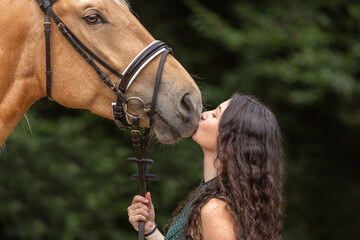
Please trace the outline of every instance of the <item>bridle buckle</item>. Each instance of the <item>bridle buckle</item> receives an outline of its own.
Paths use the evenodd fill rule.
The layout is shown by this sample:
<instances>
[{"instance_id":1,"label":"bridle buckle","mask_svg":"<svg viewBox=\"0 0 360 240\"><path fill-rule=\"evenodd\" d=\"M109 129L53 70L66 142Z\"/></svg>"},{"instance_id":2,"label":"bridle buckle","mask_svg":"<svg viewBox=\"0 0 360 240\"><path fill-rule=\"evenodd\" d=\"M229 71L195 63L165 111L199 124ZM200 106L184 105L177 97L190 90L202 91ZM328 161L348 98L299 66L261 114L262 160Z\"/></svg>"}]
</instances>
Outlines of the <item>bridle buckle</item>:
<instances>
[{"instance_id":1,"label":"bridle buckle","mask_svg":"<svg viewBox=\"0 0 360 240\"><path fill-rule=\"evenodd\" d=\"M60 22L57 26L57 28L63 27L64 28L65 27L64 23L62 23Z\"/></svg>"},{"instance_id":2,"label":"bridle buckle","mask_svg":"<svg viewBox=\"0 0 360 240\"><path fill-rule=\"evenodd\" d=\"M133 134L137 134L135 133L140 134L140 132L141 131L132 129L131 132Z\"/></svg>"}]
</instances>

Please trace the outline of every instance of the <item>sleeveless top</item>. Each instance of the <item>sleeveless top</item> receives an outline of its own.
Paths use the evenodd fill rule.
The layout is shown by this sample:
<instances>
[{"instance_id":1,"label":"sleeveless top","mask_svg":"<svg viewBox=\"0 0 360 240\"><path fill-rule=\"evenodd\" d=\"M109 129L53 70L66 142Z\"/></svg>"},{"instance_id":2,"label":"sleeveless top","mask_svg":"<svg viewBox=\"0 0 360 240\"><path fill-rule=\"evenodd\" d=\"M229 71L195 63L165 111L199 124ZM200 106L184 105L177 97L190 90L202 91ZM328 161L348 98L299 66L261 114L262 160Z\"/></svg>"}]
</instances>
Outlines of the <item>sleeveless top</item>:
<instances>
[{"instance_id":1,"label":"sleeveless top","mask_svg":"<svg viewBox=\"0 0 360 240\"><path fill-rule=\"evenodd\" d=\"M194 201L200 193L202 191L201 190L213 179L206 182L204 182L204 180L200 183L200 187L194 196L186 205L180 214L178 215L170 226L164 240L182 240L185 227L186 227L188 218L188 215L190 211L190 206ZM220 196L215 196L215 198L225 201L225 199Z\"/></svg>"}]
</instances>

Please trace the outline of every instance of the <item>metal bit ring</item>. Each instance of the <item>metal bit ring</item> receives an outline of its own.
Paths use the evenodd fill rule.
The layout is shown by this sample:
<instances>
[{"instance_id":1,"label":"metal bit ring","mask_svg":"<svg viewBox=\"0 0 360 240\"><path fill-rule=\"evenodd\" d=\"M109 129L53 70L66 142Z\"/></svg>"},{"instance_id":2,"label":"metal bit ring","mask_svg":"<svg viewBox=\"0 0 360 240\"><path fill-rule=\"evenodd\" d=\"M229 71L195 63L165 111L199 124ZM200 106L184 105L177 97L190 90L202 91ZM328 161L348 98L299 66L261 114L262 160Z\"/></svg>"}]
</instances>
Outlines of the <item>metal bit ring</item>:
<instances>
[{"instance_id":1,"label":"metal bit ring","mask_svg":"<svg viewBox=\"0 0 360 240\"><path fill-rule=\"evenodd\" d=\"M128 108L127 104L132 100L136 100L142 103L144 108L143 109L143 114L138 116L140 117L138 118L141 118L146 115L146 114L150 112L150 108L146 105L145 101L138 97L128 97L128 101L127 103L123 103L123 108L126 115L130 118L131 118L134 116L127 112Z\"/></svg>"}]
</instances>

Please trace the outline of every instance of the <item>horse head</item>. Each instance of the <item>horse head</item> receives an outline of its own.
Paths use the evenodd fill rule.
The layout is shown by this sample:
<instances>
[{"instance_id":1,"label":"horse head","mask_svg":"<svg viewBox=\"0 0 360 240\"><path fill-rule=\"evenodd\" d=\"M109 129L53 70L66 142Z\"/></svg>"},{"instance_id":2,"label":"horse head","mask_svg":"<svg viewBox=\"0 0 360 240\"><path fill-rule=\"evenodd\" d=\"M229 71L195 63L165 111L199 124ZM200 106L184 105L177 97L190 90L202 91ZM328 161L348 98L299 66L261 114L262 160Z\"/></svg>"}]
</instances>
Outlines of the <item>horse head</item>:
<instances>
[{"instance_id":1,"label":"horse head","mask_svg":"<svg viewBox=\"0 0 360 240\"><path fill-rule=\"evenodd\" d=\"M119 72L123 72L134 57L151 43L154 39L131 12L127 3L123 0L58 0L53 4L52 9L80 40L97 55ZM22 100L16 99L11 102L7 101L6 96L16 89L9 87L3 89L4 96L0 100L0 111L6 110L6 105L20 103L22 116L35 100L46 96L45 64L45 46L43 20L43 14L35 0L23 1L4 0L5 9L14 9L5 17L0 17L2 24L0 30L5 38L0 43L0 62L7 56L8 67L12 64L11 71L0 70L0 80L5 86L9 85L6 81L11 81L23 87L20 91L23 96ZM94 113L112 120L112 102L116 102L116 95L101 81L96 73L66 40L51 19L51 32L52 98L61 105L71 108L87 109ZM165 143L172 143L184 137L190 136L194 131L200 118L202 107L201 94L197 86L189 74L173 56L169 55L165 63L159 91L153 128L160 142ZM149 104L151 103L156 72L160 61L159 55L141 71L132 85L126 90L126 95L139 97ZM141 110L142 105L135 101L129 102L128 111L132 114L138 114ZM115 85L119 85L119 79L107 70L102 68ZM13 25L18 31L6 29L2 27L15 19L19 25ZM142 126L149 126L149 118L145 116L141 121ZM16 124L21 118L17 117L19 111L15 114L6 114L14 117ZM21 99L21 93L14 94Z\"/></svg>"}]
</instances>

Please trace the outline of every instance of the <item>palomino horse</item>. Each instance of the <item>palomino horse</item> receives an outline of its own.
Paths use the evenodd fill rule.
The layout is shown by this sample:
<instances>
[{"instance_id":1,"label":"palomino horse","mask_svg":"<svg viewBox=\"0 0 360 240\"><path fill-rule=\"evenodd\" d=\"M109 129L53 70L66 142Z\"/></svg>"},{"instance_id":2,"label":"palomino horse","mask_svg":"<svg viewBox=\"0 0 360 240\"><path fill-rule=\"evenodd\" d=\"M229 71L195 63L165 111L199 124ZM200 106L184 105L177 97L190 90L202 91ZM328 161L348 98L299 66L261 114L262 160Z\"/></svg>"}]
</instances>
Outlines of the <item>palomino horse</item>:
<instances>
[{"instance_id":1,"label":"palomino horse","mask_svg":"<svg viewBox=\"0 0 360 240\"><path fill-rule=\"evenodd\" d=\"M45 63L44 16L35 0L1 0L0 6L6 10L0 16L0 146L2 144L33 103L46 96ZM59 0L53 5L53 9L69 28L94 52L121 73L135 56L155 40L131 13L125 0ZM72 47L57 29L52 20L51 22L52 99L66 107L87 109L96 114L112 119L112 104L116 99L114 93L100 80L95 72ZM190 136L195 130L202 109L201 94L196 84L186 71L173 56L169 55L165 64L160 87L153 128L160 142L165 143L172 143L184 137ZM150 105L157 68L161 57L158 56L141 71L136 80L126 92L127 96L135 96L140 97ZM141 108L135 103L129 103L129 113L136 114ZM106 70L101 69L110 77L114 84L118 86L120 80ZM141 126L148 126L149 119L145 117L141 122Z\"/></svg>"}]
</instances>

